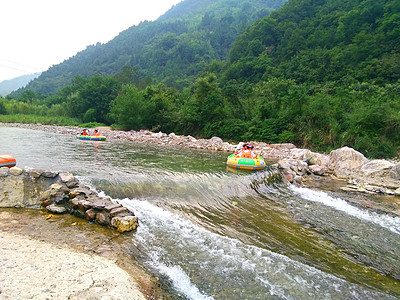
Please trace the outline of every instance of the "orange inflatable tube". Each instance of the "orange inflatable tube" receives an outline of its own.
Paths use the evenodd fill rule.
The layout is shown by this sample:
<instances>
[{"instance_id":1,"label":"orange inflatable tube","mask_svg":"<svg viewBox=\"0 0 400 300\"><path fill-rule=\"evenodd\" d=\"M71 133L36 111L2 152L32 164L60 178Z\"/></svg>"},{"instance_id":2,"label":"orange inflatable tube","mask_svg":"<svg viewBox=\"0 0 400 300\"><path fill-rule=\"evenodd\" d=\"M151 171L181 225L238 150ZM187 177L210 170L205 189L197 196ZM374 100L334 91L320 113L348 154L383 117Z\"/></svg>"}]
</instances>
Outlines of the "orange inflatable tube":
<instances>
[{"instance_id":1,"label":"orange inflatable tube","mask_svg":"<svg viewBox=\"0 0 400 300\"><path fill-rule=\"evenodd\" d=\"M0 167L8 167L10 168L15 166L16 164L16 160L13 156L5 154L6 155L0 155Z\"/></svg>"}]
</instances>

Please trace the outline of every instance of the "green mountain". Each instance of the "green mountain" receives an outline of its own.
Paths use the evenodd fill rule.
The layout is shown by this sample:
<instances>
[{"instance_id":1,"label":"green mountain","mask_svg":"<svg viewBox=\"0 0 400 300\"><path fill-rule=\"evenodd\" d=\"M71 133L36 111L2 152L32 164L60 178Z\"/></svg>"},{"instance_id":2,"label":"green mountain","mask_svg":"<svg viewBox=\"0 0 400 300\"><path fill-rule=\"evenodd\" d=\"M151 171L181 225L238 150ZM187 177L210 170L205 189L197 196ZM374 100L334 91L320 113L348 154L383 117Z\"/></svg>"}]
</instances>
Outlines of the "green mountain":
<instances>
[{"instance_id":1,"label":"green mountain","mask_svg":"<svg viewBox=\"0 0 400 300\"><path fill-rule=\"evenodd\" d=\"M78 75L87 78L97 73L101 75L114 75L121 71L121 67L128 66L135 68L138 77L142 78L149 77L158 82L163 82L170 86L181 88L191 83L207 64L214 60L226 59L231 44L239 33L259 18L269 15L270 11L281 6L286 0L254 0L250 1L234 0L186 0L174 6L164 15L154 22L143 22L122 32L108 43L92 45L85 50L58 65L52 67L23 89L12 95L18 97L24 90L29 89L35 91L37 95L48 95L71 83L71 79Z\"/></svg>"}]
</instances>

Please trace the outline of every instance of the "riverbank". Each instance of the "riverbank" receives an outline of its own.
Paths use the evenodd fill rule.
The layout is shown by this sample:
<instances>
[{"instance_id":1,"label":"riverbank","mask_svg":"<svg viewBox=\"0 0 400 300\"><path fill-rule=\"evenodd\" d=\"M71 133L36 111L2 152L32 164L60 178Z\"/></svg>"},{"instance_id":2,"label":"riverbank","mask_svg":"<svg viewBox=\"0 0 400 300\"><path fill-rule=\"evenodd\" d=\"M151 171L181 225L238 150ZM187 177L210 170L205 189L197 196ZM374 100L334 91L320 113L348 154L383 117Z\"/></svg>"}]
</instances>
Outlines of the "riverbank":
<instances>
[{"instance_id":1,"label":"riverbank","mask_svg":"<svg viewBox=\"0 0 400 300\"><path fill-rule=\"evenodd\" d=\"M44 211L35 209L13 208L0 208L0 255L1 259L0 270L0 299L133 299L169 299L160 288L156 279L152 278L139 266L135 262L131 248L132 242L132 237L108 229L68 215L54 215L50 220Z\"/></svg>"}]
</instances>

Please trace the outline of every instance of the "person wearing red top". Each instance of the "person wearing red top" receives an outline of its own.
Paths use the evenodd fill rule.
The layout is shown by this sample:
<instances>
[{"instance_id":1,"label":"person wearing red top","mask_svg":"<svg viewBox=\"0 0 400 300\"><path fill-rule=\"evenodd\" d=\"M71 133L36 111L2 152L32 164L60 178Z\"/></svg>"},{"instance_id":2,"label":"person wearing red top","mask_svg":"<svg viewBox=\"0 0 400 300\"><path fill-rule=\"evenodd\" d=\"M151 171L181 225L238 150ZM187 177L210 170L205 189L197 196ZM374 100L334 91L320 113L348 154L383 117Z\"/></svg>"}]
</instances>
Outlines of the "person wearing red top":
<instances>
[{"instance_id":1,"label":"person wearing red top","mask_svg":"<svg viewBox=\"0 0 400 300\"><path fill-rule=\"evenodd\" d=\"M257 157L257 155L252 152L252 149L254 149L254 146L246 143L247 144L244 144L242 149L236 154L236 157L247 158L251 158L253 159Z\"/></svg>"},{"instance_id":2,"label":"person wearing red top","mask_svg":"<svg viewBox=\"0 0 400 300\"><path fill-rule=\"evenodd\" d=\"M95 129L94 134L94 136L100 136L100 135L97 129Z\"/></svg>"}]
</instances>

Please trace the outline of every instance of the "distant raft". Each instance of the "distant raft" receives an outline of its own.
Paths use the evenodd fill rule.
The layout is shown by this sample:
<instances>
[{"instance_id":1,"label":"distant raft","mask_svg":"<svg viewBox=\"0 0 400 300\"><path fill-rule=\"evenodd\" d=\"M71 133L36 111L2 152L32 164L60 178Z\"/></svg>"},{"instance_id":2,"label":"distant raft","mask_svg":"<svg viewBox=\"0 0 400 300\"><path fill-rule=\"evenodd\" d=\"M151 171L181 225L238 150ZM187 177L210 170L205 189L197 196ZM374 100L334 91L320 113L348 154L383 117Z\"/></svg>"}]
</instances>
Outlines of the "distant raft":
<instances>
[{"instance_id":1,"label":"distant raft","mask_svg":"<svg viewBox=\"0 0 400 300\"><path fill-rule=\"evenodd\" d=\"M16 164L16 160L13 156L5 154L4 155L0 155L0 167L8 167L10 168L15 166Z\"/></svg>"},{"instance_id":2,"label":"distant raft","mask_svg":"<svg viewBox=\"0 0 400 300\"><path fill-rule=\"evenodd\" d=\"M236 157L236 154L232 154L228 157L227 162L227 166L231 168L242 170L252 171L255 170L261 170L265 168L266 167L264 159L259 156L253 159L252 158L248 158Z\"/></svg>"},{"instance_id":3,"label":"distant raft","mask_svg":"<svg viewBox=\"0 0 400 300\"><path fill-rule=\"evenodd\" d=\"M81 140L99 141L104 141L106 140L106 136L92 136L78 135L77 138Z\"/></svg>"}]
</instances>

